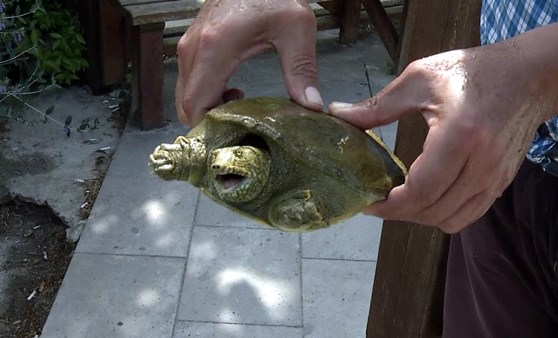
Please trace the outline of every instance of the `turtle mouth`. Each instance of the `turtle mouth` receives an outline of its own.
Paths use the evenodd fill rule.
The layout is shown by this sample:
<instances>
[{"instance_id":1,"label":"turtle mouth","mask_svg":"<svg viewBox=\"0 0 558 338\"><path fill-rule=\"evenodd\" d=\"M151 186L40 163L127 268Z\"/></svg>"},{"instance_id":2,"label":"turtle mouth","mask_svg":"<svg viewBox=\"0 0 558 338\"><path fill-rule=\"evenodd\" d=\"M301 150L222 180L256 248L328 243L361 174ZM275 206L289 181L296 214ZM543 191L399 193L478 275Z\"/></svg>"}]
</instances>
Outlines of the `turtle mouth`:
<instances>
[{"instance_id":1,"label":"turtle mouth","mask_svg":"<svg viewBox=\"0 0 558 338\"><path fill-rule=\"evenodd\" d=\"M249 176L241 174L235 173L223 173L221 174L216 174L215 179L218 184L222 187L224 191L230 191L240 186L249 185L252 180Z\"/></svg>"},{"instance_id":2,"label":"turtle mouth","mask_svg":"<svg viewBox=\"0 0 558 338\"><path fill-rule=\"evenodd\" d=\"M214 164L212 167L214 175L214 185L219 195L225 200L233 202L240 202L252 199L257 192L259 192L258 185L255 178L246 170L244 168L236 167L225 167Z\"/></svg>"}]
</instances>

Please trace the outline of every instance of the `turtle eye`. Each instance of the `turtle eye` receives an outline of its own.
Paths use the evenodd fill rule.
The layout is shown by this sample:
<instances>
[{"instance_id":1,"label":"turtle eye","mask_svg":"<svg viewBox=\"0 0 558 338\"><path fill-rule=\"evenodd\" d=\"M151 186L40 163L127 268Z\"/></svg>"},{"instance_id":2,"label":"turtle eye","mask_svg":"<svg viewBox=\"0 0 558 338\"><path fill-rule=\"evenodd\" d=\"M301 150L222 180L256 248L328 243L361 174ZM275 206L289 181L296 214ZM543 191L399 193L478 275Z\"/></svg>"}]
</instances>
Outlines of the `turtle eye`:
<instances>
[{"instance_id":1,"label":"turtle eye","mask_svg":"<svg viewBox=\"0 0 558 338\"><path fill-rule=\"evenodd\" d=\"M236 156L240 157L244 154L243 153L242 149L236 149L234 153L235 153Z\"/></svg>"}]
</instances>

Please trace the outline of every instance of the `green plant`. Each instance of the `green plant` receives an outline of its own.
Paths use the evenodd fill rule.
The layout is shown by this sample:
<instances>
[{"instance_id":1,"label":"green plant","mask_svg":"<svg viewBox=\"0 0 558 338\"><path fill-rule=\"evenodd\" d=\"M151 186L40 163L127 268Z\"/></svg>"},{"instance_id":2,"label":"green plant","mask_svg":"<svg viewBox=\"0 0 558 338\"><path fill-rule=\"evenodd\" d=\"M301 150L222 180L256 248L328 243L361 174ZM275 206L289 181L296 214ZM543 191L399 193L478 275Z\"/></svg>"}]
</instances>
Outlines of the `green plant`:
<instances>
[{"instance_id":1,"label":"green plant","mask_svg":"<svg viewBox=\"0 0 558 338\"><path fill-rule=\"evenodd\" d=\"M60 84L67 85L78 78L77 73L86 68L88 63L80 56L85 48L85 44L75 12L68 9L72 5L71 0L63 0L49 1L44 4L41 0L0 0L0 119L7 120L17 120L13 113L23 107L27 107L43 116L45 122L50 120L62 126L66 135L70 136L70 124L73 119L69 115L63 123L49 116L53 112L54 106L43 112L28 103L26 96L39 93L53 86ZM83 125L79 125L78 131L84 130Z\"/></svg>"},{"instance_id":2,"label":"green plant","mask_svg":"<svg viewBox=\"0 0 558 338\"><path fill-rule=\"evenodd\" d=\"M39 7L34 11L31 19L28 23L29 30L22 40L21 48L24 49L32 48L30 53L36 57L40 67L45 75L52 75L57 83L67 85L73 81L78 79L77 73L85 69L88 65L82 54L85 48L85 41L80 31L79 24L75 13L67 9L63 8L61 3L56 1L44 7Z\"/></svg>"}]
</instances>

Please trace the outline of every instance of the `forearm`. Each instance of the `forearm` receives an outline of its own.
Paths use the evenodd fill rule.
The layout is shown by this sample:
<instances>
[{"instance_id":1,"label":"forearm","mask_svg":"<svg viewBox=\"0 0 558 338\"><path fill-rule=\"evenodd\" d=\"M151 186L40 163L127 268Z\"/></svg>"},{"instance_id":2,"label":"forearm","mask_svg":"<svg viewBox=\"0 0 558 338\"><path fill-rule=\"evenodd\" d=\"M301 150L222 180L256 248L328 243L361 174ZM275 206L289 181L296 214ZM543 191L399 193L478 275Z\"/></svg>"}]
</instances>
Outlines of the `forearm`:
<instances>
[{"instance_id":1,"label":"forearm","mask_svg":"<svg viewBox=\"0 0 558 338\"><path fill-rule=\"evenodd\" d=\"M534 29L503 42L517 51L521 58L519 66L523 68L528 74L529 81L526 90L530 90L538 99L540 106L541 122L553 116L558 115L558 23L555 23Z\"/></svg>"}]
</instances>

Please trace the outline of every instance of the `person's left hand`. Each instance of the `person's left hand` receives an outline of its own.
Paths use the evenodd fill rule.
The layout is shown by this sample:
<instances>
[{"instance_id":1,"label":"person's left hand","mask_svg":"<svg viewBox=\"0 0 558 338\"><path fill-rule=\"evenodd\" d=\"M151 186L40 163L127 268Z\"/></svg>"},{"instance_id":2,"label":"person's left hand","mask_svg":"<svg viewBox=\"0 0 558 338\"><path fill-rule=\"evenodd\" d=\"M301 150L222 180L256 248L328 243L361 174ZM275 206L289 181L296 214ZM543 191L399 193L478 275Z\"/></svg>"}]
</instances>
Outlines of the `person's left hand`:
<instances>
[{"instance_id":1,"label":"person's left hand","mask_svg":"<svg viewBox=\"0 0 558 338\"><path fill-rule=\"evenodd\" d=\"M405 183L392 189L386 201L374 203L363 211L387 219L395 219L436 226L448 233L457 232L483 215L509 184L517 172L532 141L537 126L554 114L558 95L557 85L553 74L556 70L555 52L552 48L533 50L530 39L526 36L511 42L504 42L494 45L440 54L414 62L396 79L373 98L354 105L333 103L328 107L331 113L363 129L367 129L392 122L409 113L420 112L430 128L421 154L411 166ZM547 45L552 32L547 29L547 36L539 40Z\"/></svg>"}]
</instances>

